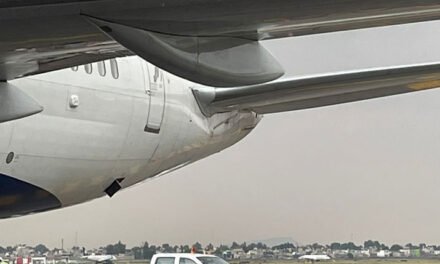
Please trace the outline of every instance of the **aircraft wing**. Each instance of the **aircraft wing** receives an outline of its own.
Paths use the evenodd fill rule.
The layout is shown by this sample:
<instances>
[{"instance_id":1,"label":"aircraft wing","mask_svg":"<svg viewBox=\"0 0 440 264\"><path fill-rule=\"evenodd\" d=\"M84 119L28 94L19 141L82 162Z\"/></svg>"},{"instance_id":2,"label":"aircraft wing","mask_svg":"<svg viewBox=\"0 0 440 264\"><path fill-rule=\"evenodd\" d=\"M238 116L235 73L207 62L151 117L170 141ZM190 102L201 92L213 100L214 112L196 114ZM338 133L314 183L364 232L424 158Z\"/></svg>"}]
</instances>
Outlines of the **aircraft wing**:
<instances>
[{"instance_id":1,"label":"aircraft wing","mask_svg":"<svg viewBox=\"0 0 440 264\"><path fill-rule=\"evenodd\" d=\"M228 87L253 85L275 80L285 72L273 56L259 44L261 40L379 26L434 20L440 18L440 2L436 0L341 0L335 1L321 0L183 0L8 0L0 3L0 80L5 81L20 77L133 53L172 73L195 82L218 87Z\"/></svg>"},{"instance_id":2,"label":"aircraft wing","mask_svg":"<svg viewBox=\"0 0 440 264\"><path fill-rule=\"evenodd\" d=\"M262 114L305 109L363 100L424 90L440 87L440 63L429 63L395 67L379 68L346 72L341 72L323 75L309 76L299 78L283 79L259 85L229 88L194 87L193 91L204 114L210 116L216 113L237 110L249 110Z\"/></svg>"}]
</instances>

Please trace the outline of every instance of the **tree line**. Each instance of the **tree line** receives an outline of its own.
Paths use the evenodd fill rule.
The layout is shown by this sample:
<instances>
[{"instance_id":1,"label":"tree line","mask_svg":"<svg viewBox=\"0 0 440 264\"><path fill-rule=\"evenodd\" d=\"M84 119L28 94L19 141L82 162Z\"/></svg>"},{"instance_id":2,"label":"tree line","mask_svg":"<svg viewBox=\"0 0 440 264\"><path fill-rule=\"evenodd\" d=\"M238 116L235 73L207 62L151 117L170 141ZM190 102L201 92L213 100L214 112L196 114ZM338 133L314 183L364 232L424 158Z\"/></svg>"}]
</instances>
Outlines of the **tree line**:
<instances>
[{"instance_id":1,"label":"tree line","mask_svg":"<svg viewBox=\"0 0 440 264\"><path fill-rule=\"evenodd\" d=\"M353 242L343 242L345 243L335 242L324 245L317 243L300 246L289 243L285 243L270 247L263 243L240 243L234 242L230 245L223 244L215 247L211 242L204 246L198 242L191 245L171 245L166 243L161 245L151 245L147 242L142 243L142 245L128 249L126 245L120 241L114 244L110 244L97 250L105 254L116 255L125 254L129 252L137 259L150 259L156 252L171 253L190 253L193 249L200 253L207 252L221 256L225 251L236 250L242 250L246 253L254 249L263 250L288 250L293 251L298 247L310 249L315 251L338 250L370 250L368 249L383 250L398 251L404 248L413 249L422 249L428 246L424 243L416 244L408 243L404 245L394 244L390 246L378 241L368 240L359 246ZM39 244L33 248L36 254L43 255L49 252L59 250L55 248L51 250L43 244ZM12 253L18 248L10 246L4 247L0 246L0 254ZM436 250L440 250L440 246L431 246ZM78 247L73 248L78 250Z\"/></svg>"}]
</instances>

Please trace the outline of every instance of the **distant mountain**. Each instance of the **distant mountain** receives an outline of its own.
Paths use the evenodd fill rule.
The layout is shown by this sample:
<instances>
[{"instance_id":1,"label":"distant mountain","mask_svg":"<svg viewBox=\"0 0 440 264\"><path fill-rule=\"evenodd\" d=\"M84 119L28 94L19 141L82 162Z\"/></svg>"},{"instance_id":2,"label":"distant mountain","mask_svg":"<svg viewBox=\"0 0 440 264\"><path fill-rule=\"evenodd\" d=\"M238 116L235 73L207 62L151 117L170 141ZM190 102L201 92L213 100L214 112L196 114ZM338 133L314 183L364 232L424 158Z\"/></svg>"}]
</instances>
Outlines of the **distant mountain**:
<instances>
[{"instance_id":1,"label":"distant mountain","mask_svg":"<svg viewBox=\"0 0 440 264\"><path fill-rule=\"evenodd\" d=\"M247 244L254 243L258 243L260 242L270 247L271 247L286 243L291 243L296 246L300 245L299 244L298 242L294 240L290 237L274 237L276 238L272 238L257 240L247 242Z\"/></svg>"}]
</instances>

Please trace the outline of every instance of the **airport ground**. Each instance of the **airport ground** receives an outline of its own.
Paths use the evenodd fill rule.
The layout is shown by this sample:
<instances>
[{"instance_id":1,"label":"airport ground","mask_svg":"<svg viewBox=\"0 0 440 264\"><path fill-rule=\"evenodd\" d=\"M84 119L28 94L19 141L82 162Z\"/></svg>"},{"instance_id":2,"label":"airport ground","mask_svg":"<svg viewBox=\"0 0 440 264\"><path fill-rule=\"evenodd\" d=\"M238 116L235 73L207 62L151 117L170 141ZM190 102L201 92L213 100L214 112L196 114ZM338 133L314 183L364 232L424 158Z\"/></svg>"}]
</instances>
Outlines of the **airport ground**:
<instances>
[{"instance_id":1,"label":"airport ground","mask_svg":"<svg viewBox=\"0 0 440 264\"><path fill-rule=\"evenodd\" d=\"M440 259L373 259L343 260L335 259L337 260L323 261L317 263L328 264L440 264ZM291 264L308 263L312 263L299 260L284 260L256 259L254 260L229 260L228 262L231 264ZM116 264L149 264L149 262L145 260L138 260L134 261L117 261Z\"/></svg>"},{"instance_id":2,"label":"airport ground","mask_svg":"<svg viewBox=\"0 0 440 264\"><path fill-rule=\"evenodd\" d=\"M335 260L323 261L317 263L326 264L324 263L333 264L440 264L440 259L370 259L348 260L343 260L337 259ZM232 260L234 261L229 261L230 264L290 264L309 263L313 262L306 262L302 260L260 260L240 261L236 261Z\"/></svg>"}]
</instances>

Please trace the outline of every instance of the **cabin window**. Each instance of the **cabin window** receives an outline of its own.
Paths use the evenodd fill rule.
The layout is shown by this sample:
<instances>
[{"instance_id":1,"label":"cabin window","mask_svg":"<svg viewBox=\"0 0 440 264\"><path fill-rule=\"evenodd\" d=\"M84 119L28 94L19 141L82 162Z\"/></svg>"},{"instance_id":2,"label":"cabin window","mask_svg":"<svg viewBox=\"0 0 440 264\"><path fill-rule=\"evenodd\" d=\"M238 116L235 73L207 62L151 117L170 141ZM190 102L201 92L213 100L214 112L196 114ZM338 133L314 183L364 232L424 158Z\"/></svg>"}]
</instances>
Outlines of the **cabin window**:
<instances>
[{"instance_id":1,"label":"cabin window","mask_svg":"<svg viewBox=\"0 0 440 264\"><path fill-rule=\"evenodd\" d=\"M110 62L111 73L114 79L118 79L119 77L119 71L117 61L116 59L111 59Z\"/></svg>"},{"instance_id":2,"label":"cabin window","mask_svg":"<svg viewBox=\"0 0 440 264\"><path fill-rule=\"evenodd\" d=\"M180 258L179 263L180 264L196 264L193 260L186 258Z\"/></svg>"},{"instance_id":3,"label":"cabin window","mask_svg":"<svg viewBox=\"0 0 440 264\"><path fill-rule=\"evenodd\" d=\"M77 66L73 66L75 67L71 67L71 70L75 72L77 72L79 67Z\"/></svg>"},{"instance_id":4,"label":"cabin window","mask_svg":"<svg viewBox=\"0 0 440 264\"><path fill-rule=\"evenodd\" d=\"M93 70L92 68L92 64L88 64L84 65L85 72L88 74L91 74Z\"/></svg>"},{"instance_id":5,"label":"cabin window","mask_svg":"<svg viewBox=\"0 0 440 264\"><path fill-rule=\"evenodd\" d=\"M202 264L226 264L228 263L224 260L218 257L198 257L196 258L202 262Z\"/></svg>"},{"instance_id":6,"label":"cabin window","mask_svg":"<svg viewBox=\"0 0 440 264\"><path fill-rule=\"evenodd\" d=\"M158 259L157 257L156 264L174 264L174 262L175 258L173 257L159 257Z\"/></svg>"},{"instance_id":7,"label":"cabin window","mask_svg":"<svg viewBox=\"0 0 440 264\"><path fill-rule=\"evenodd\" d=\"M103 61L97 63L98 68L98 72L100 76L104 77L106 75L106 71L105 62Z\"/></svg>"}]
</instances>

